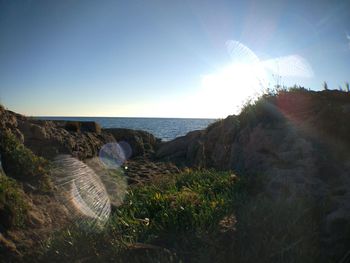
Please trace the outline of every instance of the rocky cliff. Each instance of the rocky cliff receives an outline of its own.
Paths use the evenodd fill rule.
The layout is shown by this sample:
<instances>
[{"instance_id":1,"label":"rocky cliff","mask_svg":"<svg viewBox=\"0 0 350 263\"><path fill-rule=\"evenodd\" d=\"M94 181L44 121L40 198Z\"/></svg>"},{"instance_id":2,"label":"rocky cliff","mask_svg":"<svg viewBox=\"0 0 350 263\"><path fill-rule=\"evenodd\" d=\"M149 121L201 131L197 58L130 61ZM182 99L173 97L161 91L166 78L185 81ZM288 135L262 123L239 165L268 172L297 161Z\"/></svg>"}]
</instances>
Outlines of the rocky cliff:
<instances>
[{"instance_id":1,"label":"rocky cliff","mask_svg":"<svg viewBox=\"0 0 350 263\"><path fill-rule=\"evenodd\" d=\"M177 168L171 165L160 163L156 165L150 162L146 156L152 154L160 141L147 132L122 129L102 130L97 123L90 122L45 121L31 118L6 110L1 105L0 110L0 262L35 261L37 251L32 249L39 246L55 232L64 227L73 219L65 204L56 198L59 190L52 180L51 161L60 154L67 154L81 160L87 160L97 156L102 146L108 143L113 143L123 141L131 147L132 155L132 160L126 160L130 168L125 174L129 183L141 183L153 176L161 176L166 173L177 172Z\"/></svg>"},{"instance_id":2,"label":"rocky cliff","mask_svg":"<svg viewBox=\"0 0 350 263\"><path fill-rule=\"evenodd\" d=\"M350 247L350 116L350 93L335 91L314 92L301 89L296 89L289 91L282 91L276 94L269 94L265 95L253 104L247 105L238 116L230 116L213 124L204 130L191 132L185 136L163 144L156 153L158 158L162 160L172 161L181 165L204 168L214 168L222 170L233 170L243 175L262 175L264 179L260 189L275 198L286 197L290 199L305 198L311 198L321 212L322 243L329 253L340 255L345 253Z\"/></svg>"},{"instance_id":3,"label":"rocky cliff","mask_svg":"<svg viewBox=\"0 0 350 263\"><path fill-rule=\"evenodd\" d=\"M308 200L305 209L316 209L321 236L319 241L326 258L339 259L348 252L350 245L350 125L350 93L335 91L314 92L301 89L293 89L272 94L266 94L254 103L246 105L239 115L230 116L211 125L205 130L195 131L169 142L162 142L147 132L124 129L102 129L95 123L52 121L42 121L20 115L0 107L0 151L3 170L0 175L0 261L6 259L23 260L26 249L35 247L69 221L69 213L54 196L55 188L50 182L50 172L47 168L51 160L59 154L69 154L81 160L86 160L97 155L103 145L112 142L127 141L131 150L125 173L129 183L142 185L146 181L180 172L176 165L197 168L213 168L217 170L232 170L242 177L247 176L251 178L260 193L274 200ZM303 216L303 209L298 216Z\"/></svg>"}]
</instances>

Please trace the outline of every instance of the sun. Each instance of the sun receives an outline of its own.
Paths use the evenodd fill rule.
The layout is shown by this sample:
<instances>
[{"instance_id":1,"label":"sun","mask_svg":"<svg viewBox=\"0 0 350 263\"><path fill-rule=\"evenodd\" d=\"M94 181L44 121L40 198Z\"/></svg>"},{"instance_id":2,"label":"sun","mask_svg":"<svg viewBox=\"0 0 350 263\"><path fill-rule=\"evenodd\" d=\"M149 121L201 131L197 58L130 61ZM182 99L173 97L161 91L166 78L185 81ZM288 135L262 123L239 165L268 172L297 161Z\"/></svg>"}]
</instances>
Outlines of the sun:
<instances>
[{"instance_id":1,"label":"sun","mask_svg":"<svg viewBox=\"0 0 350 263\"><path fill-rule=\"evenodd\" d=\"M223 118L231 114L238 114L245 103L249 100L253 100L257 98L269 88L271 82L274 83L274 76L283 77L293 77L312 78L314 74L311 66L308 61L299 55L292 55L262 60L249 48L238 41L229 40L226 44L227 50L231 58L231 63L216 70L215 72L201 76L201 88L196 97L196 101L193 105L197 108L201 115L218 118Z\"/></svg>"},{"instance_id":2,"label":"sun","mask_svg":"<svg viewBox=\"0 0 350 263\"><path fill-rule=\"evenodd\" d=\"M216 72L207 75L203 75L201 79L201 91L199 95L201 101L207 105L207 109L212 111L211 115L215 115L224 117L231 114L238 113L243 103L250 99L254 99L263 91L266 86L267 78L264 69L259 62L234 62L217 70Z\"/></svg>"}]
</instances>

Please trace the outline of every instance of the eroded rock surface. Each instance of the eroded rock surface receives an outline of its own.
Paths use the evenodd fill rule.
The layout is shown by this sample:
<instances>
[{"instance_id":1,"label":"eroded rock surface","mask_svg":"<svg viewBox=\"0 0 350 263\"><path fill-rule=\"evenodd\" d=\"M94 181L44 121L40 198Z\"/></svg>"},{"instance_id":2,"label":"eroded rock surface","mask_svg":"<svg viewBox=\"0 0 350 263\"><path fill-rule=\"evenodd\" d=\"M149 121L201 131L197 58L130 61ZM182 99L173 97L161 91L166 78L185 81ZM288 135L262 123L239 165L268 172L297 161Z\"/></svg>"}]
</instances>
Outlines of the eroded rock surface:
<instances>
[{"instance_id":1,"label":"eroded rock surface","mask_svg":"<svg viewBox=\"0 0 350 263\"><path fill-rule=\"evenodd\" d=\"M102 130L98 124L93 122L46 121L26 117L0 107L0 171L0 179L12 187L3 193L4 185L0 185L0 261L10 262L35 261L36 253L33 249L40 246L55 232L69 225L74 219L63 203L56 197L58 189L50 180L52 175L46 160L52 160L60 154L68 154L74 157L87 162L97 156L102 146L108 143L123 141L127 142L132 148L132 160L128 160L125 164L129 166L125 173L129 183L142 183L150 180L155 177L167 175L171 172L178 172L177 167L162 163L156 165L146 157L152 155L160 141L147 132L124 129L112 129L108 131ZM12 198L22 206L9 208ZM16 224L16 216L21 219L21 224ZM25 170L30 168L30 172Z\"/></svg>"},{"instance_id":2,"label":"eroded rock surface","mask_svg":"<svg viewBox=\"0 0 350 263\"><path fill-rule=\"evenodd\" d=\"M242 174L249 174L264 175L264 191L275 198L286 197L293 199L302 197L311 198L321 210L322 242L327 251L336 257L345 253L350 246L350 126L349 119L350 94L336 91L311 92L301 90L292 92L282 92L277 96L267 96L257 102L255 106L248 106L239 116L230 116L211 125L205 130L192 132L187 135L161 145L156 154L158 159L176 162L180 165L228 170L232 169Z\"/></svg>"},{"instance_id":3,"label":"eroded rock surface","mask_svg":"<svg viewBox=\"0 0 350 263\"><path fill-rule=\"evenodd\" d=\"M128 129L122 128L110 128L102 130L113 135L116 141L125 141L130 145L132 149L132 153L131 157L148 155L152 155L158 147L160 143L160 139L157 138L151 134L145 131Z\"/></svg>"}]
</instances>

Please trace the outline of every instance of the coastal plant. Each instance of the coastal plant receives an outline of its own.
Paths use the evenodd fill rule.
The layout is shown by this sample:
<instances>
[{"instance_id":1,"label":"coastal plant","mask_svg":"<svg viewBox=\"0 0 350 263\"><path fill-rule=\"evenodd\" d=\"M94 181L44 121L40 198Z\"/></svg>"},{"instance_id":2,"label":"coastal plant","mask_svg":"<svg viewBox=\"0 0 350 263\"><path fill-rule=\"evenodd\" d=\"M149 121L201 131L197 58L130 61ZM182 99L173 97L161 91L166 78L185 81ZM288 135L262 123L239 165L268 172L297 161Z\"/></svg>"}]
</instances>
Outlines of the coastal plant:
<instances>
[{"instance_id":1,"label":"coastal plant","mask_svg":"<svg viewBox=\"0 0 350 263\"><path fill-rule=\"evenodd\" d=\"M72 257L76 260L87 257L105 257L117 261L127 256L128 262L132 262L137 253L130 252L130 248L135 244L149 244L158 248L156 253L163 256L157 260L157 256L148 262L172 262L171 259L181 259L198 258L203 257L203 248L207 248L207 252L214 256L218 249L210 242L219 234L219 223L222 218L232 213L237 202L241 202L245 187L241 186L245 183L229 172L205 171L188 171L190 172L166 177L159 181L140 186L132 187L129 191L123 205L115 209L104 231L97 233L88 233L77 227L55 234L55 238L48 243L43 256L43 260L54 258L62 260ZM169 257L169 261L161 260L166 253Z\"/></svg>"},{"instance_id":2,"label":"coastal plant","mask_svg":"<svg viewBox=\"0 0 350 263\"><path fill-rule=\"evenodd\" d=\"M50 192L52 188L52 183L49 176L49 168L50 164L47 160L34 154L31 150L26 147L11 133L7 131L2 131L0 138L0 147L1 161L6 175L15 179L32 183L34 185L42 192Z\"/></svg>"},{"instance_id":3,"label":"coastal plant","mask_svg":"<svg viewBox=\"0 0 350 263\"><path fill-rule=\"evenodd\" d=\"M27 205L24 199L24 195L22 189L15 180L6 176L0 172L0 225L6 229L14 227L19 227L23 226L24 222L25 222L26 216Z\"/></svg>"},{"instance_id":4,"label":"coastal plant","mask_svg":"<svg viewBox=\"0 0 350 263\"><path fill-rule=\"evenodd\" d=\"M323 85L323 89L326 90L328 90L328 85L326 81L324 81Z\"/></svg>"},{"instance_id":5,"label":"coastal plant","mask_svg":"<svg viewBox=\"0 0 350 263\"><path fill-rule=\"evenodd\" d=\"M120 212L124 214L127 212L135 218L143 219L148 218L150 221L145 233L139 237L147 240L148 232L158 232L160 235L165 228L167 233L172 232L177 234L202 229L209 229L216 226L216 224L221 217L226 214L233 204L235 177L230 177L229 173L223 173L206 171L204 172L195 172L176 176L175 181L163 188L156 185L151 185L131 190L126 201L133 204L126 211L121 208ZM141 203L140 200L146 200Z\"/></svg>"}]
</instances>

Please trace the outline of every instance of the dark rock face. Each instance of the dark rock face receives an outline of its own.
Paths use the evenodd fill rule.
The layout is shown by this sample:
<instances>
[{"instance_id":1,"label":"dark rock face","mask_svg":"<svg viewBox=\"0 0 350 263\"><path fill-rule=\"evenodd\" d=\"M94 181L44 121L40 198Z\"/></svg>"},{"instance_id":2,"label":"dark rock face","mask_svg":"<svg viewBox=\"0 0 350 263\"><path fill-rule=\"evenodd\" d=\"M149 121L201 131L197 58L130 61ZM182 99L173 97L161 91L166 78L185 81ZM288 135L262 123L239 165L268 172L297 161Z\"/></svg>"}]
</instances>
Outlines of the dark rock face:
<instances>
[{"instance_id":1,"label":"dark rock face","mask_svg":"<svg viewBox=\"0 0 350 263\"><path fill-rule=\"evenodd\" d=\"M234 142L238 131L237 118L234 116L230 116L224 120L219 121L213 124L203 131L195 131L191 132L185 136L177 138L175 140L168 142L162 144L156 154L157 158L163 159L168 161L172 161L184 165L200 167L213 167L221 169L229 169L230 165L229 161L232 143Z\"/></svg>"},{"instance_id":2,"label":"dark rock face","mask_svg":"<svg viewBox=\"0 0 350 263\"><path fill-rule=\"evenodd\" d=\"M138 156L142 156L148 154L153 154L158 147L160 143L160 139L156 138L151 134L145 131L120 128L113 128L109 129L103 129L104 132L112 134L116 141L119 142L123 141L128 143L131 147L132 151L132 157Z\"/></svg>"},{"instance_id":3,"label":"dark rock face","mask_svg":"<svg viewBox=\"0 0 350 263\"><path fill-rule=\"evenodd\" d=\"M65 129L70 132L89 132L99 134L101 134L101 128L96 122L88 121L81 122L77 121L56 121L54 122L58 125L57 126Z\"/></svg>"},{"instance_id":4,"label":"dark rock face","mask_svg":"<svg viewBox=\"0 0 350 263\"><path fill-rule=\"evenodd\" d=\"M101 147L108 142L123 141L127 142L131 146L132 152L132 157L148 155L152 155L156 150L160 144L160 140L149 133L144 131L127 129L102 129L97 123L93 122L61 121L52 121L38 120L26 117L4 109L0 107L0 129L9 131L13 134L27 147L32 150L35 154L46 158L51 159L60 154L70 154L81 159L89 158L97 155Z\"/></svg>"},{"instance_id":5,"label":"dark rock face","mask_svg":"<svg viewBox=\"0 0 350 263\"><path fill-rule=\"evenodd\" d=\"M2 109L0 109L0 129L9 131L15 135L25 146L32 150L35 154L46 158L51 159L59 154L66 153L79 158L80 159L84 159L95 156L97 155L100 148L106 143L115 141L114 137L110 134L101 132L99 125L93 122L74 122L48 121L38 120L30 118Z\"/></svg>"},{"instance_id":6,"label":"dark rock face","mask_svg":"<svg viewBox=\"0 0 350 263\"><path fill-rule=\"evenodd\" d=\"M253 107L247 108L238 116L230 116L209 126L206 130L193 132L169 142L162 144L156 154L157 158L188 166L222 169L226 170L231 169L244 174L264 174L265 191L276 198L287 196L291 199L309 196L320 207L326 204L327 210L321 220L322 230L322 241L333 259L345 253L350 244L350 138L350 117L348 109L350 104L350 93L333 91L317 92L297 91L295 92L283 92L276 96L269 97L261 100Z\"/></svg>"},{"instance_id":7,"label":"dark rock face","mask_svg":"<svg viewBox=\"0 0 350 263\"><path fill-rule=\"evenodd\" d=\"M157 158L167 160L171 160L178 163L182 163L197 164L194 160L197 156L197 148L200 147L200 139L203 132L201 131L193 131L184 136L180 137L168 142L166 142L160 145L159 149L156 153Z\"/></svg>"},{"instance_id":8,"label":"dark rock face","mask_svg":"<svg viewBox=\"0 0 350 263\"><path fill-rule=\"evenodd\" d=\"M41 242L48 239L54 231L67 225L72 219L72 215L62 202L55 197L56 189L50 180L51 172L46 159L52 159L61 154L68 154L88 162L93 162L95 156L99 154L101 147L109 142L124 141L129 143L133 152L133 157L140 157L125 161L125 174L130 184L141 184L159 177L170 176L180 171L174 165L163 163L154 163L147 158L157 149L160 140L147 132L124 129L113 129L103 132L97 123L90 122L45 121L26 117L4 109L0 106L0 179L8 178L16 187L5 187L1 180L1 192L4 188L7 190L5 199L2 191L0 206L0 262L20 262L25 261L36 262L36 255L33 249ZM23 219L24 224L17 228L17 218ZM26 253L33 257L29 259ZM9 199L17 201L11 203ZM92 164L96 169L97 165Z\"/></svg>"}]
</instances>

